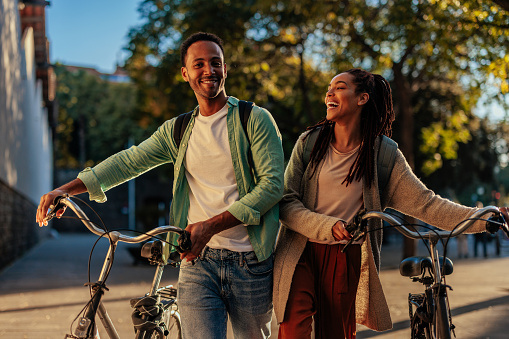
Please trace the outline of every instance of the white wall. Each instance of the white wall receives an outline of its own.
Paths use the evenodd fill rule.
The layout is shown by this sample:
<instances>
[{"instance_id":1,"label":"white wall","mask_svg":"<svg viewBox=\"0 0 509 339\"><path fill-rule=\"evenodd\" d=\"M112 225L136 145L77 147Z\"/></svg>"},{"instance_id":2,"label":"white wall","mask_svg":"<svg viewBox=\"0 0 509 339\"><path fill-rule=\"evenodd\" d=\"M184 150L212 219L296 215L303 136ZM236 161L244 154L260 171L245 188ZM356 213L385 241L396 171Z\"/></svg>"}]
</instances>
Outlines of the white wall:
<instances>
[{"instance_id":1,"label":"white wall","mask_svg":"<svg viewBox=\"0 0 509 339\"><path fill-rule=\"evenodd\" d=\"M48 125L47 112L43 106L42 93L42 84L35 78L34 41L32 28L28 29L21 36L19 13L16 1L8 0L0 0L0 179L8 185L37 204L41 195L52 189L52 152L51 133Z\"/></svg>"}]
</instances>

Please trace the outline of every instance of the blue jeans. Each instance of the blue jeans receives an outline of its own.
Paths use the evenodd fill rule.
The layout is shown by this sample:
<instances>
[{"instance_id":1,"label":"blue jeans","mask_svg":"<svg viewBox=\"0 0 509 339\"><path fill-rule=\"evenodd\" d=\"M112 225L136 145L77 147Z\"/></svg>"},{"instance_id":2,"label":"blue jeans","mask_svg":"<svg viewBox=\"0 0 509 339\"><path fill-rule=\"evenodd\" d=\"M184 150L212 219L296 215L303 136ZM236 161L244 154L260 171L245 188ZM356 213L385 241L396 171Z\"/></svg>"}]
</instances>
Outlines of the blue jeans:
<instances>
[{"instance_id":1,"label":"blue jeans","mask_svg":"<svg viewBox=\"0 0 509 339\"><path fill-rule=\"evenodd\" d=\"M227 332L227 322L229 314L235 338L246 339L268 338L270 334L270 324L272 317L272 297L273 257L259 263L254 252L234 252L227 250L213 249L206 247L194 265L189 262L182 262L179 275L178 290L178 302L182 325L183 339L225 339Z\"/></svg>"}]
</instances>

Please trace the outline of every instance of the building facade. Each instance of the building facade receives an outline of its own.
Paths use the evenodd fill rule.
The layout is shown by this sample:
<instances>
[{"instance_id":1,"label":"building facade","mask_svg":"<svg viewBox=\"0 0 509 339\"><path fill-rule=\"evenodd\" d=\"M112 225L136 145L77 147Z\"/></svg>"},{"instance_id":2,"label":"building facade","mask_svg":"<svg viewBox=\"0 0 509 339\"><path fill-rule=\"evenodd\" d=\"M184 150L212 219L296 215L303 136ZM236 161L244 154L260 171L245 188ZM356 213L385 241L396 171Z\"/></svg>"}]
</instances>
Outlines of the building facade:
<instances>
[{"instance_id":1,"label":"building facade","mask_svg":"<svg viewBox=\"0 0 509 339\"><path fill-rule=\"evenodd\" d=\"M44 27L39 26L42 20L44 26L44 7L50 3L43 1L24 1L0 0L0 158L0 268L4 267L21 255L47 234L47 230L39 228L35 222L36 209L41 195L53 188L53 154L52 125L54 102L54 80L49 62L48 46ZM33 8L29 12L35 14L22 26L21 15L29 8ZM40 36L43 30L44 37Z\"/></svg>"}]
</instances>

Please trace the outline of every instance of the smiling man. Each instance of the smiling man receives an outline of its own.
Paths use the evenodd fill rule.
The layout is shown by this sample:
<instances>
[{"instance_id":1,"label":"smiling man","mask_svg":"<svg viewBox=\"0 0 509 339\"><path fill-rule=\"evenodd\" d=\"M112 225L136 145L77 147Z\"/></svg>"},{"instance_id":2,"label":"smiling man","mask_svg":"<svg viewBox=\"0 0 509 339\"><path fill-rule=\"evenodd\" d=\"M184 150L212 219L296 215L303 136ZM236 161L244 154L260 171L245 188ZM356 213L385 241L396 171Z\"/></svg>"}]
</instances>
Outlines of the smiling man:
<instances>
[{"instance_id":1,"label":"smiling man","mask_svg":"<svg viewBox=\"0 0 509 339\"><path fill-rule=\"evenodd\" d=\"M280 134L270 112L253 104L245 129L239 111L239 99L226 95L225 82L227 75L222 39L212 34L200 32L192 35L181 44L182 76L195 93L199 105L188 116L188 121L182 128L182 137L178 145L175 127L178 117L167 121L148 139L138 145L111 156L93 168L88 168L81 172L75 180L43 196L37 214L37 222L42 226L49 206L55 197L64 193L77 194L89 191L91 201L106 202L105 191L164 163L174 163L173 199L170 214L170 223L185 229L191 233L192 249L181 254L182 261L178 286L178 294L184 339L215 338L226 338L227 319L229 315L235 336L239 338L266 338L270 336L270 323L272 316L272 291L273 249L278 230L279 202L283 192L284 159Z\"/></svg>"}]
</instances>

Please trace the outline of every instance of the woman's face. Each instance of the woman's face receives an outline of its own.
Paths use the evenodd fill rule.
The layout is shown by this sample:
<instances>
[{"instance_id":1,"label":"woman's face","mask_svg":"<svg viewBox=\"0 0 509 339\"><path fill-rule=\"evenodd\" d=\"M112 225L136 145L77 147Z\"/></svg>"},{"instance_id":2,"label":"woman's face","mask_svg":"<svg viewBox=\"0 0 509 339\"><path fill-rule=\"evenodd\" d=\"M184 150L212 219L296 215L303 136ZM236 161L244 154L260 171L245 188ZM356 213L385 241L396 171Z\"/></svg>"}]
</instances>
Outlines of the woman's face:
<instances>
[{"instance_id":1,"label":"woman's face","mask_svg":"<svg viewBox=\"0 0 509 339\"><path fill-rule=\"evenodd\" d=\"M335 76L331 81L328 87L328 90L325 97L325 103L327 107L327 112L326 116L328 120L336 122L346 121L355 117L359 117L363 106L369 98L368 93L362 93L356 94L356 86L353 82L353 75L346 73L342 73Z\"/></svg>"}]
</instances>

